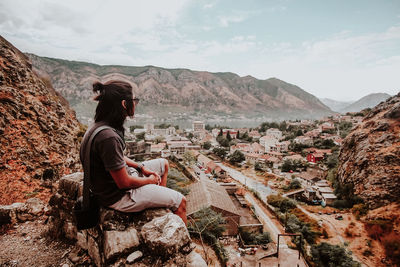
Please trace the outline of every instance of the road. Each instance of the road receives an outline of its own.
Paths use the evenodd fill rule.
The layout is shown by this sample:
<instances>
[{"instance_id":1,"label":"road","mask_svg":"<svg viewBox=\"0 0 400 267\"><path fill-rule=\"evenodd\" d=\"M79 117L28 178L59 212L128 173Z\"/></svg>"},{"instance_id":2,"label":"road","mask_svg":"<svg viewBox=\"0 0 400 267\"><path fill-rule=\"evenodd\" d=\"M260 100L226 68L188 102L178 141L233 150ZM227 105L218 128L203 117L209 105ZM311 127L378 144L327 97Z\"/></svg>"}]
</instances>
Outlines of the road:
<instances>
[{"instance_id":1,"label":"road","mask_svg":"<svg viewBox=\"0 0 400 267\"><path fill-rule=\"evenodd\" d=\"M219 166L224 170L234 179L249 188L259 193L262 199L266 199L268 195L275 194L277 194L277 192L269 187L258 181L256 181L244 175L240 172L221 163L215 163Z\"/></svg>"},{"instance_id":2,"label":"road","mask_svg":"<svg viewBox=\"0 0 400 267\"><path fill-rule=\"evenodd\" d=\"M294 249L288 247L286 238L281 238L279 246L279 257L277 260L275 257L267 258L263 260L263 264L267 263L267 266L293 267L294 266L305 267L307 266L303 257L301 256L298 260L298 251ZM251 189L252 189L259 193L263 202L267 205L266 200L267 196L273 194L277 194L277 192L269 187L244 175L240 172L233 169L221 163L215 163L227 172L232 178ZM264 229L270 232L271 238L276 244L278 235L282 233L280 230L266 213L265 213L263 208L259 205L257 201L251 193L246 193L245 198L254 208L255 213L264 227Z\"/></svg>"},{"instance_id":3,"label":"road","mask_svg":"<svg viewBox=\"0 0 400 267\"><path fill-rule=\"evenodd\" d=\"M268 258L263 260L263 264L265 263L269 266L277 266L278 263L282 267L288 266L292 267L293 266L305 267L307 266L303 257L298 258L298 250L292 249L288 247L286 238L280 238L279 251L279 258L277 259L274 257ZM269 232L274 242L277 243L277 236L282 233L267 214L265 213L263 208L258 204L256 200L251 193L246 193L245 198L254 208L256 215L260 221L264 226L265 230Z\"/></svg>"}]
</instances>

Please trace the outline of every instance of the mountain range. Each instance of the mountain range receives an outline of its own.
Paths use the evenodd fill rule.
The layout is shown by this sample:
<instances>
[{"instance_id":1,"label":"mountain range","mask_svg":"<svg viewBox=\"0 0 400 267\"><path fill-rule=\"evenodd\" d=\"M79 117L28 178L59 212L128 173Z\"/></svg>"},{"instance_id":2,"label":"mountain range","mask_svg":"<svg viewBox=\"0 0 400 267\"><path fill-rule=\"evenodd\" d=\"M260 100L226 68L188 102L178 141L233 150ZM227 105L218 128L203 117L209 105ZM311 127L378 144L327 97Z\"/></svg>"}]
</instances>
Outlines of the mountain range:
<instances>
[{"instance_id":1,"label":"mountain range","mask_svg":"<svg viewBox=\"0 0 400 267\"><path fill-rule=\"evenodd\" d=\"M296 86L275 78L260 80L250 76L241 77L233 73L214 73L203 71L195 71L187 69L168 69L151 66L137 67L109 65L105 66L88 63L36 56L32 54L28 54L36 71L50 80L56 90L64 96L77 113L78 118L90 117L94 109L94 102L89 100L93 97L91 86L94 81L105 81L116 79L129 82L133 86L134 94L141 99L138 112L155 116L166 116L172 117L176 114L181 113L197 115L208 114L226 115L250 118L263 117L274 119L292 119L319 118L333 113L329 108L313 95Z\"/></svg>"},{"instance_id":2,"label":"mountain range","mask_svg":"<svg viewBox=\"0 0 400 267\"><path fill-rule=\"evenodd\" d=\"M342 113L351 112L357 112L367 108L372 108L383 101L387 100L391 95L384 93L374 93L365 96L356 101L353 102L349 101L340 101L334 100L327 98L321 98L320 100L334 111Z\"/></svg>"}]
</instances>

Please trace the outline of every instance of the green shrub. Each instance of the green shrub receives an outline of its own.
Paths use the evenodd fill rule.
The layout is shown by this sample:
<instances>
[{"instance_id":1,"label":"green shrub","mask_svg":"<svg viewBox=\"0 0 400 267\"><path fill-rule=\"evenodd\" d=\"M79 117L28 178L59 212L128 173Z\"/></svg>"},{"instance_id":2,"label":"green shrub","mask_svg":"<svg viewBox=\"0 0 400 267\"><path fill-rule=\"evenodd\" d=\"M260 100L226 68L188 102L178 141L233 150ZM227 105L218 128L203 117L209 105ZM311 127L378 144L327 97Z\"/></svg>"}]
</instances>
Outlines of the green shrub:
<instances>
[{"instance_id":1,"label":"green shrub","mask_svg":"<svg viewBox=\"0 0 400 267\"><path fill-rule=\"evenodd\" d=\"M328 243L322 242L317 245L313 245L311 248L311 252L312 260L317 266L326 267L334 267L338 266L343 267L359 267L361 264L353 260L349 252L346 251L346 249L337 245L332 245Z\"/></svg>"},{"instance_id":2,"label":"green shrub","mask_svg":"<svg viewBox=\"0 0 400 267\"><path fill-rule=\"evenodd\" d=\"M271 238L269 232L258 233L254 233L247 231L243 229L239 229L239 232L242 239L245 245L258 245L267 244L271 242Z\"/></svg>"},{"instance_id":3,"label":"green shrub","mask_svg":"<svg viewBox=\"0 0 400 267\"><path fill-rule=\"evenodd\" d=\"M271 205L278 208L281 212L285 212L296 207L296 202L288 198L283 197L279 195L269 195L267 198L267 202Z\"/></svg>"}]
</instances>

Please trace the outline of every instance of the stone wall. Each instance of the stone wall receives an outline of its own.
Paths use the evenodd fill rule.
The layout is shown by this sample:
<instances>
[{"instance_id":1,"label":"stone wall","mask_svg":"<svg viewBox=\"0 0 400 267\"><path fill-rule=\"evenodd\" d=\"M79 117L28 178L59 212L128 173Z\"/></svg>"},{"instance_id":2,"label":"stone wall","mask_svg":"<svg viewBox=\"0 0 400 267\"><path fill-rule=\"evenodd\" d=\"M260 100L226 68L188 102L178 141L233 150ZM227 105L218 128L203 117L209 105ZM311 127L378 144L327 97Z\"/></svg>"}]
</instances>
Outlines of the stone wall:
<instances>
[{"instance_id":1,"label":"stone wall","mask_svg":"<svg viewBox=\"0 0 400 267\"><path fill-rule=\"evenodd\" d=\"M181 218L174 214L169 209L151 209L138 213L124 213L106 208L101 208L99 225L89 230L78 231L72 215L73 206L77 198L82 195L83 173L74 173L60 179L57 193L53 195L49 203L51 207L50 214L50 231L57 236L62 236L75 241L78 246L86 251L96 266L197 266L207 266L201 256L194 251L188 231Z\"/></svg>"}]
</instances>

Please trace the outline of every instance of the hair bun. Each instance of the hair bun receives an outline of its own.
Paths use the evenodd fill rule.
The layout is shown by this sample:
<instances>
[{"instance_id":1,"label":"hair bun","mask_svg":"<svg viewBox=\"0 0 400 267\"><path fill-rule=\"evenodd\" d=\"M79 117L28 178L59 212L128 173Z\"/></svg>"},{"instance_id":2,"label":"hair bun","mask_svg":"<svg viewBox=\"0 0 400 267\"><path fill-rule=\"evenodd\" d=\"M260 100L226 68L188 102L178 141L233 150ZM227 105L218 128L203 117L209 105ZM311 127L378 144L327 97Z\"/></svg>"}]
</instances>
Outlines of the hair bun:
<instances>
[{"instance_id":1,"label":"hair bun","mask_svg":"<svg viewBox=\"0 0 400 267\"><path fill-rule=\"evenodd\" d=\"M93 92L98 92L102 93L102 92L104 89L104 85L100 82L96 82L94 83L93 84Z\"/></svg>"}]
</instances>

